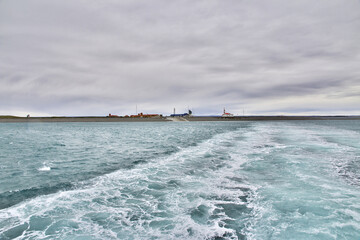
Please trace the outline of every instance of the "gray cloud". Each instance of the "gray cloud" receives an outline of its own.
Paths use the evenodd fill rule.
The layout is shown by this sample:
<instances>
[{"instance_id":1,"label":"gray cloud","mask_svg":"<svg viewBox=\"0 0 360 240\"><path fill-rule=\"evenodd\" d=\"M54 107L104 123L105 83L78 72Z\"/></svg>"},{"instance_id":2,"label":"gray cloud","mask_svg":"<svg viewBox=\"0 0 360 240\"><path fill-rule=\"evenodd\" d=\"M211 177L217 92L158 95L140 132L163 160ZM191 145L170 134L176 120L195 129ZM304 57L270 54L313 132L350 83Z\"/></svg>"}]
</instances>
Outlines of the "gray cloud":
<instances>
[{"instance_id":1,"label":"gray cloud","mask_svg":"<svg viewBox=\"0 0 360 240\"><path fill-rule=\"evenodd\" d=\"M183 110L189 105L202 115L219 113L224 105L237 114L245 107L248 113L279 113L302 114L310 111L327 114L336 113L360 114L357 104L360 99L360 31L360 3L355 0L288 1L284 0L256 1L143 1L87 0L71 1L21 0L17 1L1 0L0 8L0 114L13 113L33 113L59 115L103 115L109 112L121 114L133 113L137 103L141 111L168 113L175 107Z\"/></svg>"}]
</instances>

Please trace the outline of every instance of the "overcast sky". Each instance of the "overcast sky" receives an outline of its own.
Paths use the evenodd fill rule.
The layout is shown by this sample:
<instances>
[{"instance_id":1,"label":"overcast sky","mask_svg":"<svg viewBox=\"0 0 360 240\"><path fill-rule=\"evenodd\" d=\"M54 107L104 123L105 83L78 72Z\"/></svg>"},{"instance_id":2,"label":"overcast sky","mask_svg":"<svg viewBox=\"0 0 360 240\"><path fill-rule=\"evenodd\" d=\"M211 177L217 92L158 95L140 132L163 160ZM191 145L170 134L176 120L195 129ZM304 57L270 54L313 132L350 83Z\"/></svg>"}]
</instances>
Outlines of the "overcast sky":
<instances>
[{"instance_id":1,"label":"overcast sky","mask_svg":"<svg viewBox=\"0 0 360 240\"><path fill-rule=\"evenodd\" d=\"M135 114L136 104L139 112L171 114L175 106L178 112L185 112L188 106L193 109L196 115L221 114L223 107L235 114L258 114L360 114L360 0L301 0L297 1L281 0L221 0L217 1L167 0L0 0L0 115L10 114L17 115L78 115Z\"/></svg>"}]
</instances>

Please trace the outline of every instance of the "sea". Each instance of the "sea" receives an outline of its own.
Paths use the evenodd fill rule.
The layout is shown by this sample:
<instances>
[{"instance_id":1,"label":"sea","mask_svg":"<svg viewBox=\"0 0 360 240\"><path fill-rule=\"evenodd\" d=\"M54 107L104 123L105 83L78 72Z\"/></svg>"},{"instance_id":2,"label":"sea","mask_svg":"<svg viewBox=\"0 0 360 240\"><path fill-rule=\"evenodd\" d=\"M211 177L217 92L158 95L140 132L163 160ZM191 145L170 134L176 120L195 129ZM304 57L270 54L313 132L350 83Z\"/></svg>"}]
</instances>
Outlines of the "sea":
<instances>
[{"instance_id":1,"label":"sea","mask_svg":"<svg viewBox=\"0 0 360 240\"><path fill-rule=\"evenodd\" d=\"M60 123L0 123L0 239L214 239L254 239L258 240L275 239L360 239L360 120L304 120L297 121L168 122Z\"/></svg>"}]
</instances>

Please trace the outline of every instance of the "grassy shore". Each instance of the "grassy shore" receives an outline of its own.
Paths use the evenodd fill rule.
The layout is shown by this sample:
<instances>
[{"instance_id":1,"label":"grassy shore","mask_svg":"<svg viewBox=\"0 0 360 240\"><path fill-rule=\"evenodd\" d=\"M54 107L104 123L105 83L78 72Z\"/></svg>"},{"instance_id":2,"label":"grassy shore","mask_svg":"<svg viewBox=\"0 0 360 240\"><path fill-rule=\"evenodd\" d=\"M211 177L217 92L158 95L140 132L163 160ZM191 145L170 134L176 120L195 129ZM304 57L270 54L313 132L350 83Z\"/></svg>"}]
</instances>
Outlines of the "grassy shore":
<instances>
[{"instance_id":1,"label":"grassy shore","mask_svg":"<svg viewBox=\"0 0 360 240\"><path fill-rule=\"evenodd\" d=\"M296 120L360 120L360 116L240 116L230 118L226 118L213 116L210 117L206 116L196 116L180 118L157 117L151 118L139 118L117 117L93 117L89 116L79 117L33 117L25 118L27 117L5 116L0 116L0 123L3 122L13 123L20 122L160 122L183 121L273 121Z\"/></svg>"}]
</instances>

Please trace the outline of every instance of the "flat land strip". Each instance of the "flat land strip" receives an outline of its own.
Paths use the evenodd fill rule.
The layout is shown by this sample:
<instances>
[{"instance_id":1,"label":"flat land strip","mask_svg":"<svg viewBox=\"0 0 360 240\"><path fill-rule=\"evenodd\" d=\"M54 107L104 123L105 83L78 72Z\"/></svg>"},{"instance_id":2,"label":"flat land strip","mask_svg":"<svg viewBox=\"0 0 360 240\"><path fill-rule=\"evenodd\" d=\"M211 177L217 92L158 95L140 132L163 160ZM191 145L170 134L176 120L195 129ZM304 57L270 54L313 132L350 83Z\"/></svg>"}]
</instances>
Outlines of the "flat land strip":
<instances>
[{"instance_id":1,"label":"flat land strip","mask_svg":"<svg viewBox=\"0 0 360 240\"><path fill-rule=\"evenodd\" d=\"M29 122L172 122L171 118L164 117L142 118L118 117L33 117L25 118L27 117L4 116L0 116L0 123L6 123ZM213 116L193 116L191 117L186 117L178 118L178 121L273 121L296 120L360 120L360 116L239 116L228 118Z\"/></svg>"}]
</instances>

